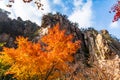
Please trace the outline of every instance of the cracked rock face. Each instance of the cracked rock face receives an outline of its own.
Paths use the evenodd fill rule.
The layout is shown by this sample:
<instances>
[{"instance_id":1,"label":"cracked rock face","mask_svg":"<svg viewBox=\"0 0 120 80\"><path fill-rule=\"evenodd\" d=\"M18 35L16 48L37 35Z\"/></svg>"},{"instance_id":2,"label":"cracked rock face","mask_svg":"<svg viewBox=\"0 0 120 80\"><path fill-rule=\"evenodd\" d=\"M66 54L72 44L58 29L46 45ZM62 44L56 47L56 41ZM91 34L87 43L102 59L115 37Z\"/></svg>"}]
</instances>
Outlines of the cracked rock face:
<instances>
[{"instance_id":1,"label":"cracked rock face","mask_svg":"<svg viewBox=\"0 0 120 80\"><path fill-rule=\"evenodd\" d=\"M67 19L67 17L58 13L56 14L52 14L44 15L42 21L43 22L41 26L42 31L43 32L39 34L45 33L45 35L48 30L47 29L52 27L57 23L61 24L60 25L60 29L65 29L67 34L71 34L71 33L75 36L74 40L81 40L81 49L78 50L76 58L85 59L86 59L90 56L92 61L94 61L98 59L111 59L115 57L113 56L117 54L120 55L120 42L119 42L112 38L107 30L101 30L101 32L99 32L96 30L92 28L84 29L85 30L80 30L77 25L78 24L72 23ZM50 27L47 27L48 26Z\"/></svg>"},{"instance_id":2,"label":"cracked rock face","mask_svg":"<svg viewBox=\"0 0 120 80\"><path fill-rule=\"evenodd\" d=\"M101 34L99 34L96 36L96 40L94 41L96 41L96 45L99 53L98 55L100 56L97 56L101 59L105 59L107 55L108 56L110 52L110 49L108 45L108 41L105 40Z\"/></svg>"}]
</instances>

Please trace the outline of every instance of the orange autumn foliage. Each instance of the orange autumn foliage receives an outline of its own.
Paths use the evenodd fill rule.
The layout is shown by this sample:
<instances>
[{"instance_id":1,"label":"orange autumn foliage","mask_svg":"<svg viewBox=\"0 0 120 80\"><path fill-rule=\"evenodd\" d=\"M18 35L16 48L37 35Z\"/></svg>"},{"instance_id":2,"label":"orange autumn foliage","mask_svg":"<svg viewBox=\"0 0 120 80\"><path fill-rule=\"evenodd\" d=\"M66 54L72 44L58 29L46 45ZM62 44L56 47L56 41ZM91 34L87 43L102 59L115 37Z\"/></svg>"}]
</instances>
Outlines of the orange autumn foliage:
<instances>
[{"instance_id":1,"label":"orange autumn foliage","mask_svg":"<svg viewBox=\"0 0 120 80\"><path fill-rule=\"evenodd\" d=\"M65 35L65 30L59 30L59 24L57 24L57 25L50 29L49 30L48 34L42 37L41 40L45 45L41 45L38 41L38 43L34 43L30 41L28 41L28 38L21 37L17 37L16 42L18 46L15 50L15 48L10 48L4 47L3 52L0 53L2 54L0 57L1 57L3 61L1 62L11 65L11 66L6 73L7 74L14 74L14 77L19 80L49 80L57 78L61 76L61 72L62 74L66 74L69 70L70 72L70 68L68 64L68 63L73 61L73 55L80 47L80 41L78 41L72 42L73 36L72 34L68 35Z\"/></svg>"}]
</instances>

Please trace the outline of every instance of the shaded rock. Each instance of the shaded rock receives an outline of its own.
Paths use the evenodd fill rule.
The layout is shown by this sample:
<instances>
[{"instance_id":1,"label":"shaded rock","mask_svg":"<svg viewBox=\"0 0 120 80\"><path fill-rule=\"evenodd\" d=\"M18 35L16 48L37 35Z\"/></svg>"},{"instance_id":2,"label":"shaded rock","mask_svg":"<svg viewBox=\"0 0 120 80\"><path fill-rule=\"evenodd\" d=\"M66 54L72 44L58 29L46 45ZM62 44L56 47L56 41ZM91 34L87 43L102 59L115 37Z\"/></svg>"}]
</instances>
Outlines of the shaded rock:
<instances>
[{"instance_id":1,"label":"shaded rock","mask_svg":"<svg viewBox=\"0 0 120 80\"><path fill-rule=\"evenodd\" d=\"M5 34L7 33L4 33L0 34L0 42L7 42L10 36L11 35Z\"/></svg>"},{"instance_id":2,"label":"shaded rock","mask_svg":"<svg viewBox=\"0 0 120 80\"><path fill-rule=\"evenodd\" d=\"M34 38L38 35L37 31L38 33L39 27L37 24L33 23L32 22L28 20L24 21L19 17L17 19L13 19L13 20L8 17L8 13L9 15L10 13L1 9L0 10L0 42L6 42L6 46L9 47L13 47L14 46L15 47L14 41L17 36L20 36L29 37L29 40L34 40Z\"/></svg>"}]
</instances>

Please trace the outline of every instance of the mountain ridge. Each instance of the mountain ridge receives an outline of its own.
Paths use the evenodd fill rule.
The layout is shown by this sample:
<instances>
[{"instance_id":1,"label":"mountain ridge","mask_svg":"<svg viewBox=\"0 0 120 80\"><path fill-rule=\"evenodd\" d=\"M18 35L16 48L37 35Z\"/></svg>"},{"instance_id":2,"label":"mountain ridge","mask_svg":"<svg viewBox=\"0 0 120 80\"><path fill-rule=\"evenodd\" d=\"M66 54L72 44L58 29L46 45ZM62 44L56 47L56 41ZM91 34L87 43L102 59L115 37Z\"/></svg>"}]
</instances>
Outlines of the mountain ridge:
<instances>
[{"instance_id":1,"label":"mountain ridge","mask_svg":"<svg viewBox=\"0 0 120 80\"><path fill-rule=\"evenodd\" d=\"M66 30L66 34L73 34L75 36L74 41L79 40L81 41L81 49L76 52L78 53L75 59L77 60L77 58L80 59L88 59L89 55L90 56L94 57L92 58L94 62L97 58L103 59L101 58L108 59L112 59L113 55L117 55L116 54L120 56L120 42L116 39L115 39L111 36L107 30L102 30L99 32L93 28L83 29L79 29L77 23L73 23L69 21L66 15L63 15L59 13L54 14L50 13L47 13L49 14L43 16L42 19L41 26L38 26L37 24L30 22L32 21L26 20L28 21L23 21L19 16L16 21L14 18L13 20L8 17L8 13L10 12L7 12L0 10L0 39L1 37L0 42L7 42L6 46L10 47L14 47L16 45L14 44L13 46L13 43L16 37L22 35L20 36L29 37L29 39L33 41L37 41L37 40L48 32L48 28L50 28L57 24L58 22L60 25L60 29L64 29Z\"/></svg>"},{"instance_id":2,"label":"mountain ridge","mask_svg":"<svg viewBox=\"0 0 120 80\"><path fill-rule=\"evenodd\" d=\"M97 80L104 80L102 79L111 80L119 80L120 78L119 73L120 75L120 41L116 38L111 36L108 31L104 29L100 31L95 30L94 28L90 28L84 29L85 28L79 29L77 23L73 23L69 21L66 15L63 15L59 13L54 14L50 13L47 14L42 17L42 21L41 26L39 26L36 24L28 20L27 21L23 21L19 16L17 19L10 19L6 13L7 12L4 12L0 11L0 49L2 52L3 45L7 47L11 47L16 48L17 46L14 42L16 37L21 36L28 37L29 40L33 42L38 42L41 37L48 34L48 29L54 27L58 22L59 24L60 30L66 30L65 35L73 34L74 36L73 42L79 40L81 41L80 48L80 50L79 48L74 56L73 54L74 60L70 65L74 71L69 74L73 75L70 77L70 80L74 80L75 76L77 79L75 80L78 80L82 78L83 77L84 79L82 80L92 80L90 79ZM44 45L42 42L39 44Z\"/></svg>"}]
</instances>

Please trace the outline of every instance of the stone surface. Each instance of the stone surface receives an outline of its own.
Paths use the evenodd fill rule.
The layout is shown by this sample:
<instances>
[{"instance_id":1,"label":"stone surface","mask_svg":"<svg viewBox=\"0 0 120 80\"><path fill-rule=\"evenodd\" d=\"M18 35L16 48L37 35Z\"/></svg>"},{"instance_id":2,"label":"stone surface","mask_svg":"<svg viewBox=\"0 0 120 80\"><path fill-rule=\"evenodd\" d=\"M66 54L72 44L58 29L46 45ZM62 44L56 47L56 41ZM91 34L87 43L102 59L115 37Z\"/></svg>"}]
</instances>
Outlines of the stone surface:
<instances>
[{"instance_id":1,"label":"stone surface","mask_svg":"<svg viewBox=\"0 0 120 80\"><path fill-rule=\"evenodd\" d=\"M70 22L65 15L59 14L61 13L53 14L49 13L51 14L45 15L43 16L42 21L41 30L42 32L47 31L45 32L49 31L47 29L50 27L52 27L57 23L61 24L60 25L60 29L64 29L66 30L66 34L73 34L75 36L74 41L77 40L81 40L81 47L78 51L76 55L76 58L79 59L84 59L88 60L88 59L92 62L96 61L98 59L110 59L114 58L114 57L116 54L120 56L120 42L115 40L115 39L111 37L111 36L107 30L101 30L100 32L96 30L93 28L83 29L79 29L77 24L75 23ZM48 25L49 27L47 27Z\"/></svg>"}]
</instances>

